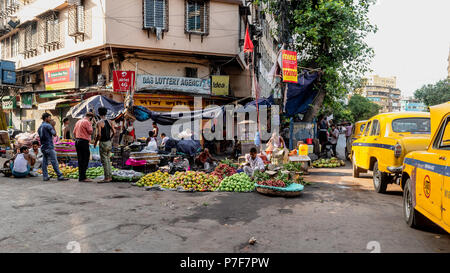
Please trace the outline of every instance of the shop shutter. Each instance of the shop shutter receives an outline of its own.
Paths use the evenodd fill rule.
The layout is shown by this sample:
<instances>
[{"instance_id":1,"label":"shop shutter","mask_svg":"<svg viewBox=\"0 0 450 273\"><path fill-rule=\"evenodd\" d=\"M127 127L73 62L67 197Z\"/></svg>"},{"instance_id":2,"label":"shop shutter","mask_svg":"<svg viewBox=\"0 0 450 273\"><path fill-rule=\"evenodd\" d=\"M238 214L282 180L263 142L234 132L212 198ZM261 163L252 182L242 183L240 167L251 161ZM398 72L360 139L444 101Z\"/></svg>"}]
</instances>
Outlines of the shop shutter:
<instances>
[{"instance_id":1,"label":"shop shutter","mask_svg":"<svg viewBox=\"0 0 450 273\"><path fill-rule=\"evenodd\" d=\"M168 20L167 15L167 0L143 0L143 17L144 29L152 29L159 28L163 30L167 30L167 25Z\"/></svg>"}]
</instances>

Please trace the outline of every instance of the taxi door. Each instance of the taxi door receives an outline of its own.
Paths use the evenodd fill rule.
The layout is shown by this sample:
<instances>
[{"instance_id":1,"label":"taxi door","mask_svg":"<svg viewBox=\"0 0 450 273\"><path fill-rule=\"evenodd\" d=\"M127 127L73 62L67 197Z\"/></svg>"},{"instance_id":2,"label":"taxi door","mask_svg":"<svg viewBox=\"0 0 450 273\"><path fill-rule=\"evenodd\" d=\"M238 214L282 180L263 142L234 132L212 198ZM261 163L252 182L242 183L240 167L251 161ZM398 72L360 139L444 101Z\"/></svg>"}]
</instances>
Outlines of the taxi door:
<instances>
[{"instance_id":1,"label":"taxi door","mask_svg":"<svg viewBox=\"0 0 450 273\"><path fill-rule=\"evenodd\" d=\"M371 121L369 121L366 126L364 131L361 135L361 136L358 140L359 145L355 148L356 165L364 169L369 169L369 159L368 155L370 142L367 141L368 139L371 127Z\"/></svg>"},{"instance_id":2,"label":"taxi door","mask_svg":"<svg viewBox=\"0 0 450 273\"><path fill-rule=\"evenodd\" d=\"M450 116L448 116L443 126L444 130L442 134L442 138L440 139L440 143L439 147L442 152L440 157L440 161L445 162L445 169L443 174L444 178L442 193L442 217L445 224L450 227Z\"/></svg>"},{"instance_id":3,"label":"taxi door","mask_svg":"<svg viewBox=\"0 0 450 273\"><path fill-rule=\"evenodd\" d=\"M378 160L380 160L383 153L383 149L382 149L376 144L380 144L381 140L380 133L380 124L379 120L376 119L372 121L372 126L368 137L367 138L367 142L372 144L373 145L369 146L367 160L367 164L370 165L370 157L374 156Z\"/></svg>"},{"instance_id":4,"label":"taxi door","mask_svg":"<svg viewBox=\"0 0 450 273\"><path fill-rule=\"evenodd\" d=\"M417 205L421 207L438 219L441 220L443 216L444 208L446 205L448 208L448 199L445 200L445 176L447 169L449 152L450 146L450 137L448 137L444 138L444 129L448 130L450 129L448 125L449 118L447 117L444 121L443 126L438 130L438 134L427 152L420 157L421 162L418 162L418 169L416 175L416 185ZM446 134L450 136L450 131ZM449 138L447 142L444 141Z\"/></svg>"}]
</instances>

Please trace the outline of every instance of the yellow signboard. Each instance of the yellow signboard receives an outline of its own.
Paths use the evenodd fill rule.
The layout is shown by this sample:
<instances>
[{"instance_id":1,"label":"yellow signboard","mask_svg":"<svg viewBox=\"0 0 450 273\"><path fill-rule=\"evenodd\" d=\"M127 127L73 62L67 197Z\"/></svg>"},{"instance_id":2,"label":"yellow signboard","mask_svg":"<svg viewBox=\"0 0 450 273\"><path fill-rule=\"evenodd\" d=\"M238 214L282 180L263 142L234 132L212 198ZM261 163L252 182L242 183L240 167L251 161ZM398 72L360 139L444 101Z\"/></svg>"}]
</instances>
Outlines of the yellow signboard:
<instances>
[{"instance_id":1,"label":"yellow signboard","mask_svg":"<svg viewBox=\"0 0 450 273\"><path fill-rule=\"evenodd\" d=\"M76 58L73 58L66 60L47 65L44 66L45 90L55 90L77 88L78 86L78 63Z\"/></svg>"},{"instance_id":2,"label":"yellow signboard","mask_svg":"<svg viewBox=\"0 0 450 273\"><path fill-rule=\"evenodd\" d=\"M229 95L229 76L211 76L212 80L211 81L211 90L213 95Z\"/></svg>"}]
</instances>

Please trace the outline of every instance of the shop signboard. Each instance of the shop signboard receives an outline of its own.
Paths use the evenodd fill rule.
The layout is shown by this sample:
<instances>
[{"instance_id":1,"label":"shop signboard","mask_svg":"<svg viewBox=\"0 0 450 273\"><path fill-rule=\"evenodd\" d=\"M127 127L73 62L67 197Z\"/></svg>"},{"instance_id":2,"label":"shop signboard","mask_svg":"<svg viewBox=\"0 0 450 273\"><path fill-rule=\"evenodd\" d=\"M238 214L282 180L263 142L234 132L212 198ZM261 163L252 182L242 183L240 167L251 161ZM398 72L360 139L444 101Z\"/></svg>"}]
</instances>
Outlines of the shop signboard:
<instances>
[{"instance_id":1,"label":"shop signboard","mask_svg":"<svg viewBox=\"0 0 450 273\"><path fill-rule=\"evenodd\" d=\"M16 97L14 96L4 96L2 99L2 108L5 109L15 109L16 107Z\"/></svg>"},{"instance_id":2,"label":"shop signboard","mask_svg":"<svg viewBox=\"0 0 450 273\"><path fill-rule=\"evenodd\" d=\"M229 76L211 76L211 90L213 95L229 95Z\"/></svg>"},{"instance_id":3,"label":"shop signboard","mask_svg":"<svg viewBox=\"0 0 450 273\"><path fill-rule=\"evenodd\" d=\"M282 50L282 66L283 78L283 82L298 83L297 61L297 52L294 51Z\"/></svg>"},{"instance_id":4,"label":"shop signboard","mask_svg":"<svg viewBox=\"0 0 450 273\"><path fill-rule=\"evenodd\" d=\"M21 95L20 108L28 109L31 109L33 104L33 94L23 94Z\"/></svg>"},{"instance_id":5,"label":"shop signboard","mask_svg":"<svg viewBox=\"0 0 450 273\"><path fill-rule=\"evenodd\" d=\"M113 88L115 92L126 92L133 89L134 88L135 76L135 72L133 71L113 71Z\"/></svg>"},{"instance_id":6,"label":"shop signboard","mask_svg":"<svg viewBox=\"0 0 450 273\"><path fill-rule=\"evenodd\" d=\"M45 90L54 90L67 89L78 88L78 58L72 58L71 59L65 60L47 65L44 66Z\"/></svg>"},{"instance_id":7,"label":"shop signboard","mask_svg":"<svg viewBox=\"0 0 450 273\"><path fill-rule=\"evenodd\" d=\"M185 77L163 76L139 74L137 76L137 84L136 82L137 91L152 90L159 90L170 91L185 92L197 94L211 94L211 79L189 78Z\"/></svg>"}]
</instances>

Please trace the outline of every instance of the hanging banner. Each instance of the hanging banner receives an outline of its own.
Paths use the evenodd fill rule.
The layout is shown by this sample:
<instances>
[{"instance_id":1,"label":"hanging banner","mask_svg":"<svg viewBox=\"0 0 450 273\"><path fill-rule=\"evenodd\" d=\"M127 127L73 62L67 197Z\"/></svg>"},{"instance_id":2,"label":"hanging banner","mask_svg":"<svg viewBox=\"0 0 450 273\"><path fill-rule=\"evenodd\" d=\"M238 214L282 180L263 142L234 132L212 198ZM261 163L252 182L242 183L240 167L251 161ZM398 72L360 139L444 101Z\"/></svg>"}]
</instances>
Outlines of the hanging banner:
<instances>
[{"instance_id":1,"label":"hanging banner","mask_svg":"<svg viewBox=\"0 0 450 273\"><path fill-rule=\"evenodd\" d=\"M161 90L170 91L187 92L197 94L210 94L211 90L211 79L190 78L182 77L166 76L146 75L138 74L137 77L137 84L136 82L137 91L148 90Z\"/></svg>"},{"instance_id":2,"label":"hanging banner","mask_svg":"<svg viewBox=\"0 0 450 273\"><path fill-rule=\"evenodd\" d=\"M16 107L16 97L14 96L4 96L2 99L2 108L5 109L15 109Z\"/></svg>"},{"instance_id":3,"label":"hanging banner","mask_svg":"<svg viewBox=\"0 0 450 273\"><path fill-rule=\"evenodd\" d=\"M211 76L211 90L213 95L229 95L229 76Z\"/></svg>"},{"instance_id":4,"label":"hanging banner","mask_svg":"<svg viewBox=\"0 0 450 273\"><path fill-rule=\"evenodd\" d=\"M135 76L135 71L113 71L113 88L115 92L126 92L133 89L134 88Z\"/></svg>"},{"instance_id":5,"label":"hanging banner","mask_svg":"<svg viewBox=\"0 0 450 273\"><path fill-rule=\"evenodd\" d=\"M297 61L297 52L294 51L282 50L282 66L283 78L283 82L298 83Z\"/></svg>"},{"instance_id":6,"label":"hanging banner","mask_svg":"<svg viewBox=\"0 0 450 273\"><path fill-rule=\"evenodd\" d=\"M58 62L48 65L44 65L45 90L52 90L67 89L78 88L78 63L77 58L70 59Z\"/></svg>"},{"instance_id":7,"label":"hanging banner","mask_svg":"<svg viewBox=\"0 0 450 273\"><path fill-rule=\"evenodd\" d=\"M33 104L33 94L23 94L21 95L20 108L28 109L31 109Z\"/></svg>"}]
</instances>

